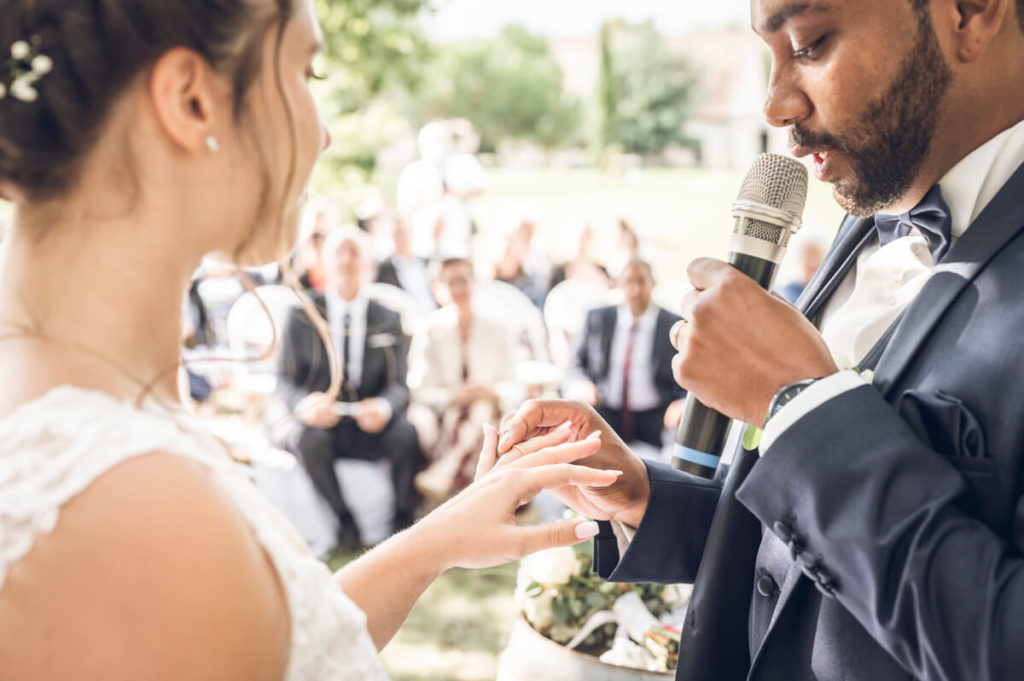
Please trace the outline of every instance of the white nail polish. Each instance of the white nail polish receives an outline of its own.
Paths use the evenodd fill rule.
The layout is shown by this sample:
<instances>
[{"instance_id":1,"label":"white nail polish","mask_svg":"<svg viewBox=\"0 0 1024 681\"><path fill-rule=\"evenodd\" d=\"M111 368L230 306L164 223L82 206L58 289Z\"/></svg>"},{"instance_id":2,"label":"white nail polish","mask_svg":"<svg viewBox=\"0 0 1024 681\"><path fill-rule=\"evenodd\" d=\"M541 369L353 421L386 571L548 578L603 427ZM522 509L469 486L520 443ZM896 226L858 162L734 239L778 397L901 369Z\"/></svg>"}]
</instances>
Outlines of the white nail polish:
<instances>
[{"instance_id":1,"label":"white nail polish","mask_svg":"<svg viewBox=\"0 0 1024 681\"><path fill-rule=\"evenodd\" d=\"M595 521L589 521L577 525L575 529L575 536L579 539L587 539L596 536L599 532L599 524Z\"/></svg>"}]
</instances>

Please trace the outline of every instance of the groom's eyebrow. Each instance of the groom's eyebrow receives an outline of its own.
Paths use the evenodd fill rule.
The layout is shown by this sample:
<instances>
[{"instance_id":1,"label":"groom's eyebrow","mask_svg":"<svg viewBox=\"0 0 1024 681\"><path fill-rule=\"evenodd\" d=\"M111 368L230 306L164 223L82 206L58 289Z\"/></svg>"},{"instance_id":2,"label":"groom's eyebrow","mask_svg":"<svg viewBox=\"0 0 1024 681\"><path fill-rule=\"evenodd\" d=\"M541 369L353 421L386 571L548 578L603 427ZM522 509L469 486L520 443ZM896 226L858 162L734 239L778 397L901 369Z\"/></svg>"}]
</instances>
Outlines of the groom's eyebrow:
<instances>
[{"instance_id":1,"label":"groom's eyebrow","mask_svg":"<svg viewBox=\"0 0 1024 681\"><path fill-rule=\"evenodd\" d=\"M791 20L803 14L810 13L817 14L826 13L832 10L833 6L827 2L816 2L808 0L801 0L785 5L773 13L764 21L760 27L754 26L753 28L759 35L772 34L777 32L781 29Z\"/></svg>"}]
</instances>

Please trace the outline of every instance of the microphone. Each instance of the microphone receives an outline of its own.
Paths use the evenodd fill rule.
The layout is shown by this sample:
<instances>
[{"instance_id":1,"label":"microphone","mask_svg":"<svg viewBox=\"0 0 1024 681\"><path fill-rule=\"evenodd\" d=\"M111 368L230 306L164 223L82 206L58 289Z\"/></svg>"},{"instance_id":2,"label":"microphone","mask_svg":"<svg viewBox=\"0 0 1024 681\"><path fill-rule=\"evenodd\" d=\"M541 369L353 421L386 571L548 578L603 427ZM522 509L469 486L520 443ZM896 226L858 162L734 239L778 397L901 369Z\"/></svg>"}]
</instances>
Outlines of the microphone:
<instances>
[{"instance_id":1,"label":"microphone","mask_svg":"<svg viewBox=\"0 0 1024 681\"><path fill-rule=\"evenodd\" d=\"M790 157L766 153L758 156L745 177L737 198L732 207L734 222L727 262L767 290L771 287L791 236L800 229L808 188L808 172L801 163ZM688 392L672 458L672 467L709 480L714 477L732 420L704 405Z\"/></svg>"}]
</instances>

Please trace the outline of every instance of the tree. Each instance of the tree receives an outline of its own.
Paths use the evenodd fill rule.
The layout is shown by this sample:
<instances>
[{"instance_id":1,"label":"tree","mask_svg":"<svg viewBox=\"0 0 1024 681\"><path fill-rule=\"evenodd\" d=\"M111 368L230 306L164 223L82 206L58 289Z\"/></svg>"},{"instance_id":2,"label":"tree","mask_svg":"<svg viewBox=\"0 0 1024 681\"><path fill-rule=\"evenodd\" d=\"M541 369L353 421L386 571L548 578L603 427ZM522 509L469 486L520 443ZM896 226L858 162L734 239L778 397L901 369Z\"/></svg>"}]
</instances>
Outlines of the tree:
<instances>
[{"instance_id":1,"label":"tree","mask_svg":"<svg viewBox=\"0 0 1024 681\"><path fill-rule=\"evenodd\" d=\"M329 78L315 89L323 118L327 121L334 141L317 170L317 185L358 184L374 172L377 150L395 136L406 133L409 125L402 117L402 102L421 81L430 52L420 32L419 17L427 5L426 0L317 0L316 6L325 41L321 67Z\"/></svg>"},{"instance_id":2,"label":"tree","mask_svg":"<svg viewBox=\"0 0 1024 681\"><path fill-rule=\"evenodd\" d=\"M617 21L604 25L601 36L601 73L598 96L602 117L599 142L602 148L617 144L626 152L646 155L659 153L674 144L686 145L689 141L683 130L691 112L698 78L695 71L686 59L670 52L651 23L632 25Z\"/></svg>"},{"instance_id":3,"label":"tree","mask_svg":"<svg viewBox=\"0 0 1024 681\"><path fill-rule=\"evenodd\" d=\"M546 42L516 25L505 28L496 39L451 46L441 51L434 65L434 76L425 86L420 105L422 118L465 118L472 123L480 134L482 147L487 150L494 150L499 143L508 140L532 141L547 149L577 142L580 119L579 102L565 96L561 68L550 53Z\"/></svg>"}]
</instances>

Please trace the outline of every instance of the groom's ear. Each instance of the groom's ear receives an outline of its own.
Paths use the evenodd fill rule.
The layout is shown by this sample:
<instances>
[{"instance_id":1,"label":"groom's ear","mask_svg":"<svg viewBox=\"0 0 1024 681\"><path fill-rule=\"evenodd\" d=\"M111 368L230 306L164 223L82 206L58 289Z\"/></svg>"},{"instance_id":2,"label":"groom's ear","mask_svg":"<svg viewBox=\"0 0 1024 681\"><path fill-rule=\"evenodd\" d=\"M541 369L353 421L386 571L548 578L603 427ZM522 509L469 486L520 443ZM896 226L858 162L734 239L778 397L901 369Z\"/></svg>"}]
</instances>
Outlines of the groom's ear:
<instances>
[{"instance_id":1,"label":"groom's ear","mask_svg":"<svg viewBox=\"0 0 1024 681\"><path fill-rule=\"evenodd\" d=\"M206 60L193 50L180 47L169 50L161 56L151 70L148 85L148 98L155 118L160 128L174 145L191 153L206 153L206 139L215 134L216 125L230 100L230 86L223 77L215 73Z\"/></svg>"},{"instance_id":2,"label":"groom's ear","mask_svg":"<svg viewBox=\"0 0 1024 681\"><path fill-rule=\"evenodd\" d=\"M941 42L948 37L952 45L952 53L949 57L962 64L968 64L976 62L983 57L1004 27L1019 32L1018 26L1003 27L1005 23L1013 20L1012 11L1009 6L1013 0L934 0L929 9L935 31Z\"/></svg>"}]
</instances>

